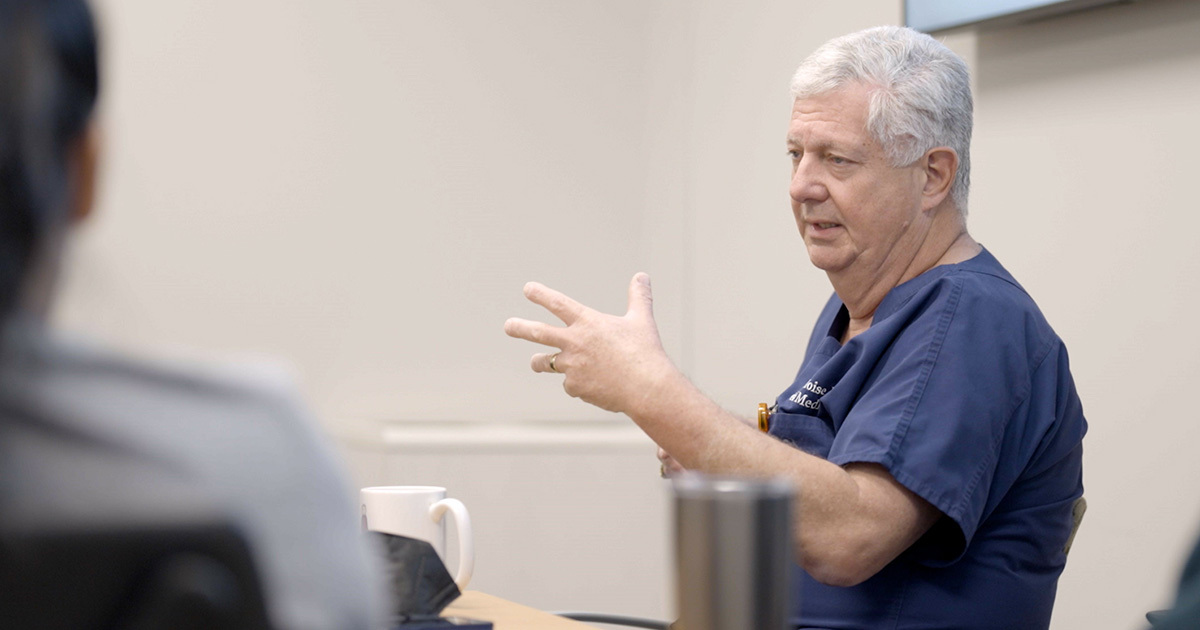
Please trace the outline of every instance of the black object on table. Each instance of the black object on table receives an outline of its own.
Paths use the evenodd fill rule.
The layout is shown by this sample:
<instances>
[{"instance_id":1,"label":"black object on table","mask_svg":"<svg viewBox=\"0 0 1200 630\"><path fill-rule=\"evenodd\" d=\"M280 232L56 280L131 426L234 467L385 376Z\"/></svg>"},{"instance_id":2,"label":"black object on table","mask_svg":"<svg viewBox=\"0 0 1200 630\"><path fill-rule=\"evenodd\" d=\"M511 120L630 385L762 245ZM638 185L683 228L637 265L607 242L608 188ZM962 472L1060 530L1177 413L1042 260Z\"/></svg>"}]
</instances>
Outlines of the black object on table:
<instances>
[{"instance_id":1,"label":"black object on table","mask_svg":"<svg viewBox=\"0 0 1200 630\"><path fill-rule=\"evenodd\" d=\"M390 627L395 630L492 630L493 623L457 617L438 617L439 613L461 594L441 559L428 542L407 537L377 532L368 532L384 559L386 576L392 603Z\"/></svg>"}]
</instances>

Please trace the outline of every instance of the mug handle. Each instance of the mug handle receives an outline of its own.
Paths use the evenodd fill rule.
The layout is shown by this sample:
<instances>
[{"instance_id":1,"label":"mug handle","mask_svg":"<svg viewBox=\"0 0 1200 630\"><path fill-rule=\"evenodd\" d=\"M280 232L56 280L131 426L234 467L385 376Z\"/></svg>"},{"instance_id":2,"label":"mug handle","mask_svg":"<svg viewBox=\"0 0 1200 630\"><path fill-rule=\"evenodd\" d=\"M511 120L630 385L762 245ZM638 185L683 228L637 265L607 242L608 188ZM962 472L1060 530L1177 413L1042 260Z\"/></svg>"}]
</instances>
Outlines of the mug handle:
<instances>
[{"instance_id":1,"label":"mug handle","mask_svg":"<svg viewBox=\"0 0 1200 630\"><path fill-rule=\"evenodd\" d=\"M440 522L447 510L453 513L456 526L459 545L459 565L454 580L460 591L465 589L473 574L474 564L474 556L472 532L469 515L465 506L461 501L451 498L447 498L434 503L430 508L430 515L434 522Z\"/></svg>"}]
</instances>

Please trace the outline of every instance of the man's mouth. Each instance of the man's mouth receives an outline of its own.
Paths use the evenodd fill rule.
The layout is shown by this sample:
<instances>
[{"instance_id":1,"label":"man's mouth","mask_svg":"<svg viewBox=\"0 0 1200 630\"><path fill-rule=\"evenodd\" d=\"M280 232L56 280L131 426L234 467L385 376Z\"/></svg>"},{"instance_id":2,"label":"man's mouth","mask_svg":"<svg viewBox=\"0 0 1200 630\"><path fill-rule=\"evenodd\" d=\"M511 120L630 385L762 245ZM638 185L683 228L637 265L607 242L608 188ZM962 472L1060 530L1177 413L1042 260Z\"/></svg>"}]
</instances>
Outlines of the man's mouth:
<instances>
[{"instance_id":1,"label":"man's mouth","mask_svg":"<svg viewBox=\"0 0 1200 630\"><path fill-rule=\"evenodd\" d=\"M806 231L809 237L815 239L822 241L835 238L840 233L839 229L843 228L843 225L839 223L826 221L808 221Z\"/></svg>"}]
</instances>

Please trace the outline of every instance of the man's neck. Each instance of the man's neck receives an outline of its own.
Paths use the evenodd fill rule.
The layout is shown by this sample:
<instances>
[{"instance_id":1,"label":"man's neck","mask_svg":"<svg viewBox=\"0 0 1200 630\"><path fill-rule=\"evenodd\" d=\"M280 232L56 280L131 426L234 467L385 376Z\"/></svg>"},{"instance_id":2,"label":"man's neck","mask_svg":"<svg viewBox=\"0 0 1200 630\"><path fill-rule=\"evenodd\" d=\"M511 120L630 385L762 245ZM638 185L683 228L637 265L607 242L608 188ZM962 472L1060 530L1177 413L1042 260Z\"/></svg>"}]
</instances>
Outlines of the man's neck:
<instances>
[{"instance_id":1,"label":"man's neck","mask_svg":"<svg viewBox=\"0 0 1200 630\"><path fill-rule=\"evenodd\" d=\"M931 233L922 246L907 264L889 273L864 277L856 276L853 271L827 274L835 291L848 310L850 320L842 341L847 341L870 327L877 307L892 289L937 266L962 262L976 256L983 249L967 232L962 220L958 220L954 230L942 230L940 234Z\"/></svg>"}]
</instances>

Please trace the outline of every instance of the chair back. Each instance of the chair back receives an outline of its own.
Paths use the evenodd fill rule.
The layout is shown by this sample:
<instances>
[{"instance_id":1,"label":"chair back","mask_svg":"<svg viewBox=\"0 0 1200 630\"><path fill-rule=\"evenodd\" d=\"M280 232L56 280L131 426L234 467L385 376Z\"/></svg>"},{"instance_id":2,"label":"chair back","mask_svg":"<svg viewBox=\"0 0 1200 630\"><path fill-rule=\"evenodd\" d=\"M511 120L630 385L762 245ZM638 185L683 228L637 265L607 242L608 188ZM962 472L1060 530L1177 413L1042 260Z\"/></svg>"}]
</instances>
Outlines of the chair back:
<instances>
[{"instance_id":1,"label":"chair back","mask_svg":"<svg viewBox=\"0 0 1200 630\"><path fill-rule=\"evenodd\" d=\"M259 579L250 551L240 533L226 522L179 524L127 525L68 530L0 531L0 627L45 629L108 628L127 630L225 628L236 630L265 630L270 628Z\"/></svg>"},{"instance_id":2,"label":"chair back","mask_svg":"<svg viewBox=\"0 0 1200 630\"><path fill-rule=\"evenodd\" d=\"M1081 495L1074 503L1072 509L1073 525L1064 547L1064 554L1069 554L1072 544L1080 526L1087 508L1087 503L1085 498Z\"/></svg>"}]
</instances>

